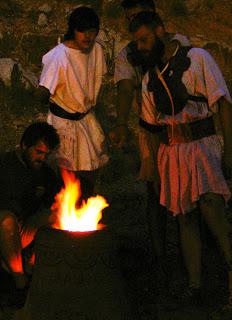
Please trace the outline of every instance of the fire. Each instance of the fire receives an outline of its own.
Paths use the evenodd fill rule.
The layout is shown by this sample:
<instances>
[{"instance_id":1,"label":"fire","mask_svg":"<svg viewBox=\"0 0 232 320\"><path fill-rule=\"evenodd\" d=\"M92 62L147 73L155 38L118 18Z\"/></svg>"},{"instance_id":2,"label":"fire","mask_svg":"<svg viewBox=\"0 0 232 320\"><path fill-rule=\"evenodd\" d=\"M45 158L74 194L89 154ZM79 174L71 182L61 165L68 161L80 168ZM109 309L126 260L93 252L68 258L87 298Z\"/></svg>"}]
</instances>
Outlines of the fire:
<instances>
[{"instance_id":1,"label":"fire","mask_svg":"<svg viewBox=\"0 0 232 320\"><path fill-rule=\"evenodd\" d=\"M59 229L70 231L80 231L80 232L97 230L101 227L98 224L102 217L102 210L109 206L105 199L101 196L92 197L83 202L79 208L76 207L81 195L80 185L80 181L76 178L74 174L63 170L62 175L64 182L64 188L56 195L55 202L50 209L57 213L57 222L53 226L54 228Z\"/></svg>"}]
</instances>

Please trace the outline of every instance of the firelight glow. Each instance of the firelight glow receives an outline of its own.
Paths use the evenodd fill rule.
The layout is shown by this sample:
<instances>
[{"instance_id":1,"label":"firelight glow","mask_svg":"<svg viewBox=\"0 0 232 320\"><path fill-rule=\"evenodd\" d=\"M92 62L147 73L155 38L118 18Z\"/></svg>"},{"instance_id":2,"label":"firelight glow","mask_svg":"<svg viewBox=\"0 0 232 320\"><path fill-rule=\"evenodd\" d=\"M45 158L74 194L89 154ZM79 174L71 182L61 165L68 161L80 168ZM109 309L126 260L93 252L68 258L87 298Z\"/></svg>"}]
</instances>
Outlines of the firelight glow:
<instances>
[{"instance_id":1,"label":"firelight glow","mask_svg":"<svg viewBox=\"0 0 232 320\"><path fill-rule=\"evenodd\" d=\"M105 199L101 196L91 197L81 204L80 208L76 208L76 205L81 195L80 185L80 181L76 178L74 174L63 170L62 175L64 182L64 188L56 195L55 199L55 203L52 205L51 210L55 211L57 215L57 222L53 226L54 228L63 230L72 231L77 231L81 232L98 230L99 228L98 222L102 219L102 210L109 206Z\"/></svg>"}]
</instances>

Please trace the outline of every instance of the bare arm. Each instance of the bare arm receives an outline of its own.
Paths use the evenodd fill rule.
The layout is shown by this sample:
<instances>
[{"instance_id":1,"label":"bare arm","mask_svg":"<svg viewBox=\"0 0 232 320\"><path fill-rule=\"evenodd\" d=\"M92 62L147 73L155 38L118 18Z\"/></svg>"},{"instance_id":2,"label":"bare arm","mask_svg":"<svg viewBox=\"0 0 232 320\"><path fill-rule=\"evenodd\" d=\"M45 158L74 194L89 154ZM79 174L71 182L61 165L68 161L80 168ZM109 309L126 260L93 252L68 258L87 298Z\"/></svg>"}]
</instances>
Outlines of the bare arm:
<instances>
[{"instance_id":1,"label":"bare arm","mask_svg":"<svg viewBox=\"0 0 232 320\"><path fill-rule=\"evenodd\" d=\"M42 112L47 112L47 105L49 101L50 95L50 93L48 89L42 86L39 86L33 90L33 94L34 98L40 107Z\"/></svg>"},{"instance_id":2,"label":"bare arm","mask_svg":"<svg viewBox=\"0 0 232 320\"><path fill-rule=\"evenodd\" d=\"M130 110L131 108L133 99L134 91L133 81L129 79L126 79L119 81L117 85L117 123L120 124L127 124Z\"/></svg>"},{"instance_id":3,"label":"bare arm","mask_svg":"<svg viewBox=\"0 0 232 320\"><path fill-rule=\"evenodd\" d=\"M117 121L116 126L109 134L110 140L111 140L113 144L120 148L124 146L126 141L127 135L127 125L128 121L129 113L131 109L133 99L134 91L133 81L129 79L124 79L120 81L119 81L117 85Z\"/></svg>"},{"instance_id":4,"label":"bare arm","mask_svg":"<svg viewBox=\"0 0 232 320\"><path fill-rule=\"evenodd\" d=\"M35 99L41 103L44 104L48 103L50 97L50 93L48 89L42 86L39 86L39 87L35 89L34 94Z\"/></svg>"}]
</instances>

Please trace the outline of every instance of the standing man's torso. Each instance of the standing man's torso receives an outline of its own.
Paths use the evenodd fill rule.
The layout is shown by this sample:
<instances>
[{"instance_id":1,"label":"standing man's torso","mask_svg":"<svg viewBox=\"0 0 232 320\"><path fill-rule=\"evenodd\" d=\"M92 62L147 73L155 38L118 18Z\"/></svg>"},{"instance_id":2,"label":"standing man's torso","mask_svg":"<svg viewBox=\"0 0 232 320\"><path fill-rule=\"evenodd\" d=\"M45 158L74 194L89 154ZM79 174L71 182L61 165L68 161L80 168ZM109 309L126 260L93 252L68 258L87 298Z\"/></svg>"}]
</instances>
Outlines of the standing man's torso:
<instances>
[{"instance_id":1,"label":"standing man's torso","mask_svg":"<svg viewBox=\"0 0 232 320\"><path fill-rule=\"evenodd\" d=\"M106 65L102 47L97 41L89 54L82 53L80 50L69 48L62 43L60 44L43 56L43 69L40 80L40 85L43 86L49 90L51 94L51 101L55 103L67 111L72 113L77 112L83 113L88 111L91 107L95 105L102 81L102 77L106 72Z\"/></svg>"}]
</instances>

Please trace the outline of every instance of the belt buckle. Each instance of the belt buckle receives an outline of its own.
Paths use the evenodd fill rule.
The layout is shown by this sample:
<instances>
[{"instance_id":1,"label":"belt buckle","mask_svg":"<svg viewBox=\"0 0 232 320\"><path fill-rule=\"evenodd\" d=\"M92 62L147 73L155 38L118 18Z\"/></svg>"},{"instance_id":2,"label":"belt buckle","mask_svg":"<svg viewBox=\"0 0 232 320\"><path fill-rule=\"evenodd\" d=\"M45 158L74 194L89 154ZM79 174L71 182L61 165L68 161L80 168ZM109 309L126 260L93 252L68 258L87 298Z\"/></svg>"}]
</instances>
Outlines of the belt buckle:
<instances>
[{"instance_id":1,"label":"belt buckle","mask_svg":"<svg viewBox=\"0 0 232 320\"><path fill-rule=\"evenodd\" d=\"M183 124L176 124L172 126L168 126L168 133L169 145L173 145L178 144L191 142L193 138L191 128L189 124L187 123Z\"/></svg>"},{"instance_id":2,"label":"belt buckle","mask_svg":"<svg viewBox=\"0 0 232 320\"><path fill-rule=\"evenodd\" d=\"M184 123L186 124L181 124L182 129L184 133L183 134L185 138L186 142L191 142L193 139L192 131L189 123Z\"/></svg>"}]
</instances>

